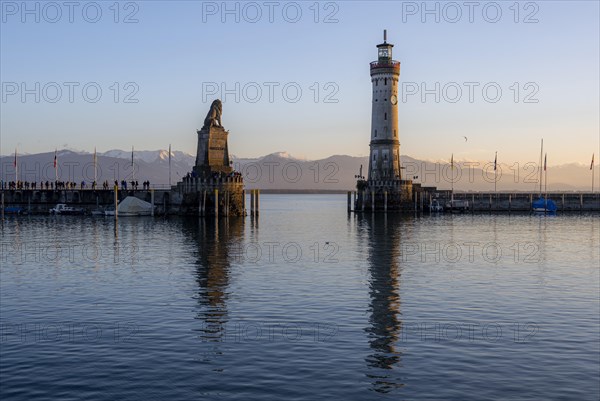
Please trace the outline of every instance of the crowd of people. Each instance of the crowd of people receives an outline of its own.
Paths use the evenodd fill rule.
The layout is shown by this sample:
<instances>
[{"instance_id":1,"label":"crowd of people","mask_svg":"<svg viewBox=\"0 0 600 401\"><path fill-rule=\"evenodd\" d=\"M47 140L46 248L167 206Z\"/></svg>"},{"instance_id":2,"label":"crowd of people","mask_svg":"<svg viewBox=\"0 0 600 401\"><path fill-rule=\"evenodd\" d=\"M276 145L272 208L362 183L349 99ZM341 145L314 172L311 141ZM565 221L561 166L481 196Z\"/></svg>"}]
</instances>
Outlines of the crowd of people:
<instances>
[{"instance_id":1,"label":"crowd of people","mask_svg":"<svg viewBox=\"0 0 600 401\"><path fill-rule=\"evenodd\" d=\"M231 173L217 172L213 172L210 176L209 178L217 179L222 178L241 177L242 175L240 172L236 171L232 171ZM185 176L186 179L198 177L198 176L195 171L190 171L192 172L188 172Z\"/></svg>"},{"instance_id":2,"label":"crowd of people","mask_svg":"<svg viewBox=\"0 0 600 401\"><path fill-rule=\"evenodd\" d=\"M0 180L0 189L5 190L73 190L78 189L82 190L87 189L95 190L99 189L98 184L95 180L90 183L82 181L78 184L76 182L68 181L40 181L39 183L36 181L8 181ZM101 185L102 190L112 190L113 188L106 179ZM130 190L138 190L138 181L131 181ZM150 181L147 180L142 183L143 187L143 190L150 190ZM123 180L121 182L121 190L127 190L128 188L127 181ZM119 184L116 179L113 185L118 186Z\"/></svg>"}]
</instances>

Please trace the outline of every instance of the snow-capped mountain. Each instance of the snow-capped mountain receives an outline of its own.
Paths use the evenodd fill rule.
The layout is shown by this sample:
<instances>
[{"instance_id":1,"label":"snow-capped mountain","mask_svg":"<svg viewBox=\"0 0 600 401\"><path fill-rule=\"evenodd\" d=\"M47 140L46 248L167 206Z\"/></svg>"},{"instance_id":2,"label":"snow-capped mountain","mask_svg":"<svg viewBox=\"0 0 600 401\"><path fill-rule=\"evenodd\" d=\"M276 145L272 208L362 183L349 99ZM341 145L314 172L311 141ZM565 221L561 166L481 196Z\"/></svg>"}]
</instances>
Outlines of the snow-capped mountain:
<instances>
[{"instance_id":1,"label":"snow-capped mountain","mask_svg":"<svg viewBox=\"0 0 600 401\"><path fill-rule=\"evenodd\" d=\"M356 177L362 169L362 175L367 176L368 158L343 155L335 155L319 160L305 160L294 157L287 152L275 152L262 157L252 158L238 158L231 154L232 166L244 176L246 189L297 190L333 190L338 191L355 189ZM99 182L125 179L148 180L153 184L166 186L169 182L169 150L134 151L134 165L131 164L131 151L117 149L97 154L96 177ZM419 160L403 155L401 159L404 177L410 178L426 186L433 186L443 189L449 189L451 185L448 179L450 169L448 162L435 162ZM92 182L94 175L93 153L64 150L57 151L57 172L59 180ZM587 165L566 164L547 168L552 181L548 182L548 190L582 190L589 191L591 174ZM18 155L19 181L51 181L55 180L54 151L43 153ZM456 191L493 191L493 172L484 169L485 163L480 163L474 168L456 160L456 173L461 175L454 185ZM499 191L536 191L537 185L531 179L531 170L520 169L517 176L513 166L499 164L499 178L497 187ZM175 183L192 170L196 157L181 151L172 151L171 166L171 185ZM13 154L0 157L0 179L7 181L15 180L14 158Z\"/></svg>"},{"instance_id":2,"label":"snow-capped mountain","mask_svg":"<svg viewBox=\"0 0 600 401\"><path fill-rule=\"evenodd\" d=\"M152 163L161 160L168 161L169 151L164 149L156 150L134 150L133 154L134 156L134 160L141 160L147 163ZM173 151L172 149L171 154L172 162L175 161L193 164L195 160L195 156L181 151ZM106 157L111 157L130 160L132 152L118 149L115 149L97 154Z\"/></svg>"}]
</instances>

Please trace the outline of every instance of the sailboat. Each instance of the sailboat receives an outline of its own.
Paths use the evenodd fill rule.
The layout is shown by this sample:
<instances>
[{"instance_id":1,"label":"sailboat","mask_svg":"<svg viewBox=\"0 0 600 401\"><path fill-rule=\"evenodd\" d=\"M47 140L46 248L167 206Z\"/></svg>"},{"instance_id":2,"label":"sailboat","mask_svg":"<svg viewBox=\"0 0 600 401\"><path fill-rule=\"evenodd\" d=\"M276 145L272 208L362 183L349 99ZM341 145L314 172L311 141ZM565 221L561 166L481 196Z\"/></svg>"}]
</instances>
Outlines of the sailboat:
<instances>
[{"instance_id":1,"label":"sailboat","mask_svg":"<svg viewBox=\"0 0 600 401\"><path fill-rule=\"evenodd\" d=\"M540 183L539 198L532 202L532 207L534 212L539 213L554 213L557 211L557 207L554 201L553 201L547 197L547 172L544 177L544 170L545 172L547 167L546 164L547 160L546 155L543 154L543 138L541 142L540 165ZM542 197L542 182L545 177L544 191L544 195ZM544 156L543 164L543 170L542 167L542 156Z\"/></svg>"}]
</instances>

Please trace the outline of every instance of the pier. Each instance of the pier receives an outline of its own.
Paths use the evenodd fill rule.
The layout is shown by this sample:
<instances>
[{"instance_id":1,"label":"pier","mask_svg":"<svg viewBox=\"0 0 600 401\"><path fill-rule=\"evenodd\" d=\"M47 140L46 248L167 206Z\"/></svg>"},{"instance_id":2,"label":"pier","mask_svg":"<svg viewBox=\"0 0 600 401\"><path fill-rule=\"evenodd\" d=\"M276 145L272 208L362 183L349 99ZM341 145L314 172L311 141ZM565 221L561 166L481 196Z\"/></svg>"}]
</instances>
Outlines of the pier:
<instances>
[{"instance_id":1,"label":"pier","mask_svg":"<svg viewBox=\"0 0 600 401\"><path fill-rule=\"evenodd\" d=\"M113 189L106 190L100 189L81 189L39 190L25 190L2 190L1 194L4 208L11 207L17 207L30 214L46 214L57 204L62 203L83 208L89 211L99 208L106 208L114 205L115 193ZM117 190L117 197L119 202L129 196L133 196L144 201L152 203L156 206L156 214L163 214L178 213L179 206L173 204L171 191L167 189L151 189L147 190Z\"/></svg>"},{"instance_id":2,"label":"pier","mask_svg":"<svg viewBox=\"0 0 600 401\"><path fill-rule=\"evenodd\" d=\"M402 209L392 209L388 204L388 197L385 191L378 197L374 197L366 192L361 196L360 191L348 191L347 196L347 212L361 213L366 212L390 212L394 211L422 213L429 212L431 205L435 199L447 211L454 211L446 205L452 200L458 203L466 205L464 210L456 208L455 212L491 212L498 213L521 212L529 212L533 210L532 203L540 197L540 193L509 192L454 192L447 190L440 190L430 187L419 188L418 184L413 184L412 202L406 202ZM557 207L557 212L600 212L600 193L582 192L552 192L545 195L547 199L554 201ZM376 201L372 207L373 198Z\"/></svg>"}]
</instances>

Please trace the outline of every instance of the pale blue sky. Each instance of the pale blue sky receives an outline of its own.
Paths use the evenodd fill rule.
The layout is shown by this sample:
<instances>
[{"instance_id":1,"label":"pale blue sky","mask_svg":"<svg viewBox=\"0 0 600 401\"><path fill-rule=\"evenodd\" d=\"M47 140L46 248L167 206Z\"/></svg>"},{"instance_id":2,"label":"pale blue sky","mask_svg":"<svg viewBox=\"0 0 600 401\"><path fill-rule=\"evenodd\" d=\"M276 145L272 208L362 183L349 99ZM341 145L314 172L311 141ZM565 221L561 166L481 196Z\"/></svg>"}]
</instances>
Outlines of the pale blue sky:
<instances>
[{"instance_id":1,"label":"pale blue sky","mask_svg":"<svg viewBox=\"0 0 600 401\"><path fill-rule=\"evenodd\" d=\"M70 23L66 7L57 23L48 22L56 13L40 3L40 23L31 14L21 23L21 2L3 2L0 45L2 93L0 153L9 155L18 144L20 152L34 153L65 147L86 150L130 149L165 149L171 142L174 149L195 153L196 133L215 95L203 97L203 84L224 83L229 89L255 82L262 86L262 98L252 104L253 90L236 102L231 94L224 99L223 123L230 132L230 152L246 158L282 150L314 160L331 154L368 155L371 91L368 63L376 58L376 45L382 41L382 29L388 29L388 41L394 44L394 58L402 62L401 81L429 87L456 82L464 89L460 101L451 104L452 91L437 104L431 94L422 102L419 94L410 96L399 106L401 153L423 159L448 159L452 151L457 159L486 160L497 150L503 161L537 161L540 137L544 137L551 164L572 162L587 163L600 146L599 103L599 6L597 1L567 2L520 2L519 24L514 22L514 1L499 2L503 14L497 23L486 22L496 14L487 2L480 2L470 24L467 7L462 6L462 18L453 24L454 11L443 3L429 2L427 7L440 7L440 23L436 23L433 15L407 15L413 5L420 8L423 2L320 2L319 24L314 22L314 2L298 2L303 12L297 24L286 21L281 9L288 7L287 19L295 17L292 2L277 2L273 23L269 22L268 7L262 6L263 16L255 23L244 21L254 17L254 10L239 2L239 24L233 15L203 15L203 8L221 7L221 2L179 1L136 1L137 11L125 2L120 3L119 23L114 23L113 1L101 2L102 16L96 24L84 20L81 7L74 10L74 23ZM56 81L63 87L62 97L55 103L48 102L55 96L50 85L38 104L31 94L22 103L20 93L10 94L12 82L32 88ZM98 103L88 103L82 96L81 87L95 81L103 91ZM303 94L297 104L285 100L281 88L287 83L297 83ZM485 100L481 88L491 82L502 88L502 96L496 104ZM124 97L134 87L122 88L127 81L136 83L138 103L123 103ZM79 82L72 104L64 82ZM472 104L464 82L478 82ZM270 104L266 82L279 82ZM119 102L114 103L112 83L120 82ZM537 88L536 103L524 103L525 96ZM135 11L136 23L121 23L127 14ZM323 101L337 87L336 104ZM513 98L515 81L521 86L517 104ZM323 19L331 12L338 22L324 24ZM320 89L318 103L314 102L315 81ZM539 23L522 22L530 13ZM94 9L88 9L88 18L94 18Z\"/></svg>"}]
</instances>

